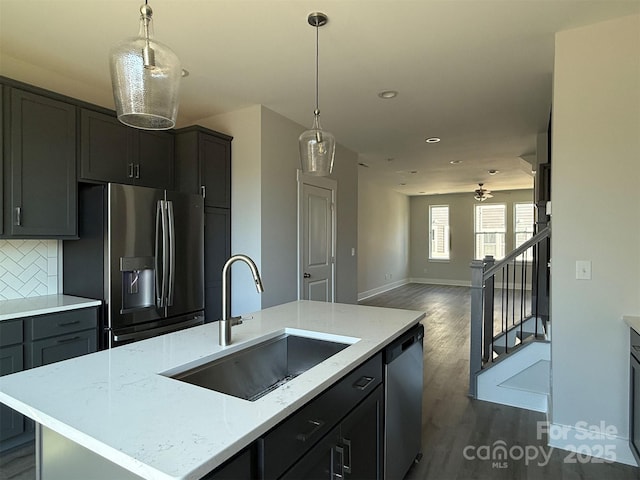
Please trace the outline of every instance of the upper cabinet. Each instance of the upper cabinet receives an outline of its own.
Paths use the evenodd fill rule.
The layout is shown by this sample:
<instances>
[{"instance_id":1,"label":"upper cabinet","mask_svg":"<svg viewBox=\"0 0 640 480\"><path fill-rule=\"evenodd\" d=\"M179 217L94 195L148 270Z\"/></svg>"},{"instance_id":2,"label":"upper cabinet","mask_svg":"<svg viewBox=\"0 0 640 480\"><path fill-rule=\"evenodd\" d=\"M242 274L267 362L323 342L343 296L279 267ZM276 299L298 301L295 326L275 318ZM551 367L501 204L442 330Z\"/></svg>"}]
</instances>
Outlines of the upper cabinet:
<instances>
[{"instance_id":1,"label":"upper cabinet","mask_svg":"<svg viewBox=\"0 0 640 480\"><path fill-rule=\"evenodd\" d=\"M138 130L124 125L111 115L83 108L80 114L80 180L129 184L158 188L173 189L173 169L174 140L172 132L162 132Z\"/></svg>"},{"instance_id":2,"label":"upper cabinet","mask_svg":"<svg viewBox=\"0 0 640 480\"><path fill-rule=\"evenodd\" d=\"M21 238L68 238L76 236L77 187L76 176L76 105L4 85L3 94L4 189L4 225L3 236Z\"/></svg>"},{"instance_id":3,"label":"upper cabinet","mask_svg":"<svg viewBox=\"0 0 640 480\"><path fill-rule=\"evenodd\" d=\"M176 172L176 179L175 186L177 190L192 193L201 193L204 197L205 207L231 208L231 143L232 137L198 126L177 130L175 136L176 146L175 150Z\"/></svg>"}]
</instances>

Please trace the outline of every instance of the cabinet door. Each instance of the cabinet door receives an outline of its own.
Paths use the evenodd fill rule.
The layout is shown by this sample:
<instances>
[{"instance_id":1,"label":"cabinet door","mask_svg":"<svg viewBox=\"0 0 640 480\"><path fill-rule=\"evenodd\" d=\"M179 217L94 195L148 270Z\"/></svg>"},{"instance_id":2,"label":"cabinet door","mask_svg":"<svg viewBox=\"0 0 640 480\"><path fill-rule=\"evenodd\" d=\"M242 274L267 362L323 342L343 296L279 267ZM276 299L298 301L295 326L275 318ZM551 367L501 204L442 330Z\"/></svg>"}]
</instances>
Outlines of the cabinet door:
<instances>
[{"instance_id":1,"label":"cabinet door","mask_svg":"<svg viewBox=\"0 0 640 480\"><path fill-rule=\"evenodd\" d=\"M205 320L209 322L221 319L222 313L222 267L231 254L231 217L230 210L226 209L205 207L205 231L204 235L205 267Z\"/></svg>"},{"instance_id":2,"label":"cabinet door","mask_svg":"<svg viewBox=\"0 0 640 480\"><path fill-rule=\"evenodd\" d=\"M202 478L205 480L250 480L254 478L253 471L253 463L251 447L249 447L235 456L211 473Z\"/></svg>"},{"instance_id":3,"label":"cabinet door","mask_svg":"<svg viewBox=\"0 0 640 480\"><path fill-rule=\"evenodd\" d=\"M341 478L340 475L343 470L344 449L336 444L339 437L339 427L336 427L321 440L310 450L288 471L284 475L280 477L283 480L297 480L301 479L310 480L333 480Z\"/></svg>"},{"instance_id":4,"label":"cabinet door","mask_svg":"<svg viewBox=\"0 0 640 480\"><path fill-rule=\"evenodd\" d=\"M95 329L79 332L38 340L27 344L27 351L28 355L27 360L29 368L33 368L64 360L97 351L97 334Z\"/></svg>"},{"instance_id":5,"label":"cabinet door","mask_svg":"<svg viewBox=\"0 0 640 480\"><path fill-rule=\"evenodd\" d=\"M4 139L6 134L4 130L3 118L4 118L3 112L4 94L5 87L0 84L0 235L4 234L4 163Z\"/></svg>"},{"instance_id":6,"label":"cabinet door","mask_svg":"<svg viewBox=\"0 0 640 480\"><path fill-rule=\"evenodd\" d=\"M76 165L76 107L66 103L12 88L10 107L10 203L9 233L13 236L27 237L32 236L62 237L76 235L77 198Z\"/></svg>"},{"instance_id":7,"label":"cabinet door","mask_svg":"<svg viewBox=\"0 0 640 480\"><path fill-rule=\"evenodd\" d=\"M134 171L134 130L118 121L116 117L86 109L81 109L80 140L80 180L84 180L121 183L133 183Z\"/></svg>"},{"instance_id":8,"label":"cabinet door","mask_svg":"<svg viewBox=\"0 0 640 480\"><path fill-rule=\"evenodd\" d=\"M344 478L373 480L381 478L382 466L382 421L383 417L382 402L383 396L382 385L380 385L343 420L340 427L340 438L337 444L343 448L343 460Z\"/></svg>"},{"instance_id":9,"label":"cabinet door","mask_svg":"<svg viewBox=\"0 0 640 480\"><path fill-rule=\"evenodd\" d=\"M25 431L24 417L9 407L0 404L0 442L6 440L22 433ZM0 347L0 376L5 375L23 370L23 344L6 347Z\"/></svg>"},{"instance_id":10,"label":"cabinet door","mask_svg":"<svg viewBox=\"0 0 640 480\"><path fill-rule=\"evenodd\" d=\"M174 183L173 179L174 175L174 138L172 133L164 132L138 131L138 157L134 169L135 182L137 185L170 190L174 190Z\"/></svg>"},{"instance_id":11,"label":"cabinet door","mask_svg":"<svg viewBox=\"0 0 640 480\"><path fill-rule=\"evenodd\" d=\"M200 157L201 180L202 184L205 188L205 206L231 208L231 145L229 141L221 139L211 135L201 134L200 137L199 153Z\"/></svg>"}]
</instances>

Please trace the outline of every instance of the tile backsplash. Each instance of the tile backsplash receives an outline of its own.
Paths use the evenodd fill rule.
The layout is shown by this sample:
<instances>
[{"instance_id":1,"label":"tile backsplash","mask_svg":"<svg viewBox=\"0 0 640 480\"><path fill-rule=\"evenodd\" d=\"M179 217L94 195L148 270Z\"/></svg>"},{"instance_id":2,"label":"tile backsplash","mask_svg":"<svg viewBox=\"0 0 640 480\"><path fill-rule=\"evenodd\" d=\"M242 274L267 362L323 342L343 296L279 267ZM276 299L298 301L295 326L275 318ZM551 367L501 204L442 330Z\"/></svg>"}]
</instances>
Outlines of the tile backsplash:
<instances>
[{"instance_id":1,"label":"tile backsplash","mask_svg":"<svg viewBox=\"0 0 640 480\"><path fill-rule=\"evenodd\" d=\"M59 240L0 240L0 300L6 300L54 294L58 293Z\"/></svg>"}]
</instances>

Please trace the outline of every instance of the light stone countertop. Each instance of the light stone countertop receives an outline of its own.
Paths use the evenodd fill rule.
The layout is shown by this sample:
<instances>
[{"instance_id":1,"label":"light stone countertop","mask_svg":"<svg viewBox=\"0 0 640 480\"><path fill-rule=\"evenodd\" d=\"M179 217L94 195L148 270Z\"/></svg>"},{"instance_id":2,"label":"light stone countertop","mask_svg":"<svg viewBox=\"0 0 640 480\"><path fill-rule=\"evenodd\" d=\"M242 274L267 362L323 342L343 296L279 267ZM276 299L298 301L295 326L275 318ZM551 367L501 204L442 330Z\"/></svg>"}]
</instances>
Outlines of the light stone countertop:
<instances>
[{"instance_id":1,"label":"light stone countertop","mask_svg":"<svg viewBox=\"0 0 640 480\"><path fill-rule=\"evenodd\" d=\"M417 311L306 301L296 301L243 316L244 324L233 327L232 344L226 347L218 346L218 322L196 327L6 376L0 378L0 401L56 432L142 477L149 479L197 479L214 469L362 363L421 320L425 314ZM278 335L286 331L311 336L355 343L256 401L250 402L169 378L159 374L181 371Z\"/></svg>"},{"instance_id":2,"label":"light stone countertop","mask_svg":"<svg viewBox=\"0 0 640 480\"><path fill-rule=\"evenodd\" d=\"M623 319L627 324L630 327L640 334L640 316L624 315Z\"/></svg>"},{"instance_id":3,"label":"light stone countertop","mask_svg":"<svg viewBox=\"0 0 640 480\"><path fill-rule=\"evenodd\" d=\"M0 300L0 321L21 318L38 315L60 312L70 310L97 306L101 305L102 301L61 294L50 295L8 300Z\"/></svg>"}]
</instances>

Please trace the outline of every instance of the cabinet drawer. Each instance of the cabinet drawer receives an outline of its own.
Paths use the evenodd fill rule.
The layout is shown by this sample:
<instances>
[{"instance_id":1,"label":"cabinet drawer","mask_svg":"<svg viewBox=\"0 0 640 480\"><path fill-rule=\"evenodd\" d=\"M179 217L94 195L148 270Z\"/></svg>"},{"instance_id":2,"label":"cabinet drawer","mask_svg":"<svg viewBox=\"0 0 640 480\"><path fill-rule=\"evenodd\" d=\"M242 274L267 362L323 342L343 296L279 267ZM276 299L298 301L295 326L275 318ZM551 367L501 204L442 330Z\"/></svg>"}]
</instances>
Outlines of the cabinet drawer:
<instances>
[{"instance_id":1,"label":"cabinet drawer","mask_svg":"<svg viewBox=\"0 0 640 480\"><path fill-rule=\"evenodd\" d=\"M35 341L27 344L27 367L33 368L72 358L97 351L97 333L95 329L78 332L74 332L69 334Z\"/></svg>"},{"instance_id":2,"label":"cabinet drawer","mask_svg":"<svg viewBox=\"0 0 640 480\"><path fill-rule=\"evenodd\" d=\"M84 330L97 328L97 308L84 308L86 309L72 310L58 313L36 316L26 320L27 337L31 340L35 340Z\"/></svg>"},{"instance_id":3,"label":"cabinet drawer","mask_svg":"<svg viewBox=\"0 0 640 480\"><path fill-rule=\"evenodd\" d=\"M265 478L269 479L278 477L328 432L352 409L379 385L382 381L382 354L377 354L288 418L260 439L261 453L259 463Z\"/></svg>"},{"instance_id":4,"label":"cabinet drawer","mask_svg":"<svg viewBox=\"0 0 640 480\"><path fill-rule=\"evenodd\" d=\"M12 345L15 344L22 343L23 339L22 320L10 320L0 322L0 346Z\"/></svg>"}]
</instances>

